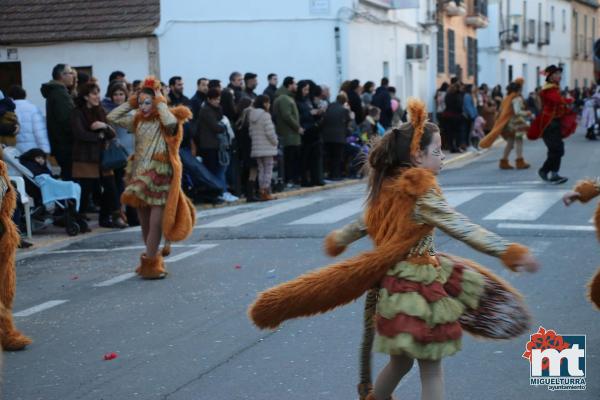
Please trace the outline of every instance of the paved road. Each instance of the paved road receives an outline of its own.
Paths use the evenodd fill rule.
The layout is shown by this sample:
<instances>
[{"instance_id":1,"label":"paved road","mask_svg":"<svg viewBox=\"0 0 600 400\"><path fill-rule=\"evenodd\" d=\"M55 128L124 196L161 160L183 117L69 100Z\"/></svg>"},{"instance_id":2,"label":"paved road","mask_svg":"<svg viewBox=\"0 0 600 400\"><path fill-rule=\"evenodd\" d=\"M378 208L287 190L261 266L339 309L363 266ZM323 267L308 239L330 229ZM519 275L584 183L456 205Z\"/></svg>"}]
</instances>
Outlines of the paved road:
<instances>
[{"instance_id":1,"label":"paved road","mask_svg":"<svg viewBox=\"0 0 600 400\"><path fill-rule=\"evenodd\" d=\"M193 237L176 248L167 265L172 274L165 281L145 282L131 276L140 250L139 231L131 230L99 235L18 262L17 325L35 341L25 352L5 354L3 398L13 400L56 399L164 399L175 400L208 399L355 399L357 352L361 331L361 301L322 316L288 322L276 332L257 331L246 318L246 308L258 291L331 261L321 253L321 240L329 231L352 220L362 208L363 184L300 197L202 212ZM584 284L597 267L599 247L590 220L595 205L577 205L566 210L558 199L569 186L557 187L538 182L535 171L498 171L497 150L463 167L445 170L440 179L450 202L474 220L512 240L531 246L544 267L538 275L516 275L503 270L498 262L440 234L436 243L440 250L472 258L492 268L524 293L534 318L533 330L540 325L564 334L587 334L587 392L550 392L542 387L529 387L529 365L521 356L528 336L507 342L485 342L466 337L463 352L444 361L447 399L600 399L600 314L584 299ZM589 144L579 135L568 142L564 173L572 178L597 175L600 156L600 143ZM420 381L415 367L395 392L401 399L418 399ZM527 144L527 155L532 164L540 165L545 151L541 143ZM368 240L360 240L349 250L348 256L370 247ZM103 354L116 351L117 359L104 362ZM386 357L376 355L376 370L381 369Z\"/></svg>"}]
</instances>

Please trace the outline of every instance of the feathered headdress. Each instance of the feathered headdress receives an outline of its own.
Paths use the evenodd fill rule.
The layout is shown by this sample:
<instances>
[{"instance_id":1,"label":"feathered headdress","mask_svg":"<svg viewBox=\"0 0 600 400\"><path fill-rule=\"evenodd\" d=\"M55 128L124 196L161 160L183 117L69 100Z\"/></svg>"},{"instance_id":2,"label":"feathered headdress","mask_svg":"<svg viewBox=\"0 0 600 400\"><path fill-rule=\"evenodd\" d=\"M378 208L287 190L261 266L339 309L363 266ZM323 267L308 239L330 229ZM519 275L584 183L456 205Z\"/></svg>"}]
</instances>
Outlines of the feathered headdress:
<instances>
[{"instance_id":1,"label":"feathered headdress","mask_svg":"<svg viewBox=\"0 0 600 400\"><path fill-rule=\"evenodd\" d=\"M152 75L145 78L141 87L144 88L148 88L153 90L160 89L161 89L161 81Z\"/></svg>"},{"instance_id":2,"label":"feathered headdress","mask_svg":"<svg viewBox=\"0 0 600 400\"><path fill-rule=\"evenodd\" d=\"M425 128L425 124L427 120L427 110L425 104L421 100L414 98L409 98L407 107L410 123L413 127L414 130L413 135L411 142L411 155L416 155L420 149L420 145L421 139L424 133Z\"/></svg>"}]
</instances>

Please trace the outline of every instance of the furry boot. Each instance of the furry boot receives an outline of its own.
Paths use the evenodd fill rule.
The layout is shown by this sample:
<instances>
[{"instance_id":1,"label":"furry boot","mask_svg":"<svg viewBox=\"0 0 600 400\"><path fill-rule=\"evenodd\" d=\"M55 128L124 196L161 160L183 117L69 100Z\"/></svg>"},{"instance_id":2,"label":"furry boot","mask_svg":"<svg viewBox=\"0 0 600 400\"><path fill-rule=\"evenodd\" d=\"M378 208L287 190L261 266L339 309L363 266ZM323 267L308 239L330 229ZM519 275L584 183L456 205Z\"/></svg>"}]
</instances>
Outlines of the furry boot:
<instances>
[{"instance_id":1,"label":"furry boot","mask_svg":"<svg viewBox=\"0 0 600 400\"><path fill-rule=\"evenodd\" d=\"M32 343L32 340L18 331L14 325L12 317L11 310L1 307L0 314L0 320L1 342L2 348L6 351L16 351L23 350L28 345Z\"/></svg>"},{"instance_id":2,"label":"furry boot","mask_svg":"<svg viewBox=\"0 0 600 400\"><path fill-rule=\"evenodd\" d=\"M167 271L165 270L163 258L159 253L154 258L150 258L143 254L141 256L141 265L139 268L139 273L137 269L136 272L144 279L162 279L166 277Z\"/></svg>"},{"instance_id":3,"label":"furry boot","mask_svg":"<svg viewBox=\"0 0 600 400\"><path fill-rule=\"evenodd\" d=\"M511 170L515 168L509 163L508 159L501 159L499 163L499 168L505 170Z\"/></svg>"},{"instance_id":4,"label":"furry boot","mask_svg":"<svg viewBox=\"0 0 600 400\"><path fill-rule=\"evenodd\" d=\"M530 164L529 164L522 158L517 158L516 161L516 168L519 169L526 169L530 168Z\"/></svg>"}]
</instances>

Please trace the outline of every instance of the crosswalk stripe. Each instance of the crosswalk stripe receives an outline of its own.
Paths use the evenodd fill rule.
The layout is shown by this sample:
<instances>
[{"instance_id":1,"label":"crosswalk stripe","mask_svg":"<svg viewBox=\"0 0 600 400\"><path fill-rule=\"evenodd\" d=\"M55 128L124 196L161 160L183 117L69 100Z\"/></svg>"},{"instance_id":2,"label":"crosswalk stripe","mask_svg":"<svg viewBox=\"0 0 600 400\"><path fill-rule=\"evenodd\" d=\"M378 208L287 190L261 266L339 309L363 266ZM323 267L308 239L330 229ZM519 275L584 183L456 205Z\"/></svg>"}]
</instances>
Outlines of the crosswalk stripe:
<instances>
[{"instance_id":1,"label":"crosswalk stripe","mask_svg":"<svg viewBox=\"0 0 600 400\"><path fill-rule=\"evenodd\" d=\"M527 191L508 202L483 218L485 220L513 220L532 221L537 219L561 199L566 191Z\"/></svg>"},{"instance_id":2,"label":"crosswalk stripe","mask_svg":"<svg viewBox=\"0 0 600 400\"><path fill-rule=\"evenodd\" d=\"M195 229L200 228L211 228L236 227L261 220L262 219L300 208L316 203L322 200L322 197L309 197L286 201L267 207L238 214L195 227Z\"/></svg>"},{"instance_id":3,"label":"crosswalk stripe","mask_svg":"<svg viewBox=\"0 0 600 400\"><path fill-rule=\"evenodd\" d=\"M26 317L45 310L59 305L67 302L69 300L51 300L27 309L17 312L12 315L15 317Z\"/></svg>"},{"instance_id":4,"label":"crosswalk stripe","mask_svg":"<svg viewBox=\"0 0 600 400\"><path fill-rule=\"evenodd\" d=\"M131 273L126 273L104 281L97 283L92 286L96 287L107 287L124 281L136 276L136 272L129 272Z\"/></svg>"},{"instance_id":5,"label":"crosswalk stripe","mask_svg":"<svg viewBox=\"0 0 600 400\"><path fill-rule=\"evenodd\" d=\"M192 249L172 257L165 258L165 262L170 263L176 262L186 258L194 255L198 253L218 246L217 244L200 244L195 246L196 247Z\"/></svg>"},{"instance_id":6,"label":"crosswalk stripe","mask_svg":"<svg viewBox=\"0 0 600 400\"><path fill-rule=\"evenodd\" d=\"M503 229L512 229L535 230L540 230L563 231L583 231L592 232L596 229L592 226L586 225L575 225L543 224L537 224L515 223L499 223L496 228Z\"/></svg>"},{"instance_id":7,"label":"crosswalk stripe","mask_svg":"<svg viewBox=\"0 0 600 400\"><path fill-rule=\"evenodd\" d=\"M446 200L451 207L457 207L462 204L467 202L477 197L483 193L482 191L461 191L459 192L450 192L445 194Z\"/></svg>"},{"instance_id":8,"label":"crosswalk stripe","mask_svg":"<svg viewBox=\"0 0 600 400\"><path fill-rule=\"evenodd\" d=\"M318 224L327 224L334 223L358 213L362 211L364 206L364 199L359 198L328 209L323 210L319 212L294 221L287 225Z\"/></svg>"}]
</instances>

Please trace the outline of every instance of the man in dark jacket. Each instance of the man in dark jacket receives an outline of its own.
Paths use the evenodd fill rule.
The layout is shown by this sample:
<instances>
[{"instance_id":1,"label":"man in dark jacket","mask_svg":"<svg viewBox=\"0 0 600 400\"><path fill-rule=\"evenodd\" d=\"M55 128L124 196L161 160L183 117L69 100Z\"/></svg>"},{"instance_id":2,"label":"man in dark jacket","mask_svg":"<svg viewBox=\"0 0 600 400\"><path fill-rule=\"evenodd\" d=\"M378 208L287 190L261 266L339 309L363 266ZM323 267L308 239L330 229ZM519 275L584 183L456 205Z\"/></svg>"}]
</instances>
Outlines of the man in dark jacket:
<instances>
[{"instance_id":1,"label":"man in dark jacket","mask_svg":"<svg viewBox=\"0 0 600 400\"><path fill-rule=\"evenodd\" d=\"M209 89L209 82L207 78L199 78L197 81L197 90L194 96L190 99L191 110L193 114L193 119L197 120L199 112L206 100L206 95Z\"/></svg>"},{"instance_id":2,"label":"man in dark jacket","mask_svg":"<svg viewBox=\"0 0 600 400\"><path fill-rule=\"evenodd\" d=\"M392 122L393 114L391 103L391 96L388 90L389 82L388 78L383 77L381 81L381 86L377 88L376 92L373 97L371 105L378 107L381 111L380 122L385 129L387 129L391 126Z\"/></svg>"},{"instance_id":3,"label":"man in dark jacket","mask_svg":"<svg viewBox=\"0 0 600 400\"><path fill-rule=\"evenodd\" d=\"M67 88L72 86L74 81L74 73L71 67L65 64L57 64L52 71L52 80L41 86L41 92L46 101L46 109L47 127L52 153L61 168L61 178L64 180L71 180L72 176L72 144L73 140L70 122L71 111L74 107L73 100L69 93Z\"/></svg>"},{"instance_id":4,"label":"man in dark jacket","mask_svg":"<svg viewBox=\"0 0 600 400\"><path fill-rule=\"evenodd\" d=\"M249 72L244 74L244 88L242 92L240 100L243 99L248 99L252 102L258 95L254 92L258 84L257 78L257 74ZM243 110L238 108L240 115Z\"/></svg>"},{"instance_id":5,"label":"man in dark jacket","mask_svg":"<svg viewBox=\"0 0 600 400\"><path fill-rule=\"evenodd\" d=\"M348 108L348 97L344 92L340 92L337 97L335 102L329 105L325 113L322 123L322 132L325 149L329 166L329 180L337 180L341 179L341 169L346 139L350 132L350 126L351 120L350 111Z\"/></svg>"},{"instance_id":6,"label":"man in dark jacket","mask_svg":"<svg viewBox=\"0 0 600 400\"><path fill-rule=\"evenodd\" d=\"M169 79L169 86L170 90L168 95L172 106L184 105L191 109L191 104L189 99L183 94L184 88L183 79L179 76L174 76Z\"/></svg>"},{"instance_id":7,"label":"man in dark jacket","mask_svg":"<svg viewBox=\"0 0 600 400\"><path fill-rule=\"evenodd\" d=\"M265 89L263 93L263 94L268 96L270 99L270 104L273 104L275 98L275 94L277 90L278 78L277 74L273 73L270 73L267 78L268 78L268 85Z\"/></svg>"},{"instance_id":8,"label":"man in dark jacket","mask_svg":"<svg viewBox=\"0 0 600 400\"><path fill-rule=\"evenodd\" d=\"M221 106L223 114L227 117L232 125L235 125L235 123L239 114L236 108L236 105L240 100L242 92L242 75L238 72L231 72L229 79L230 83L221 93Z\"/></svg>"}]
</instances>

